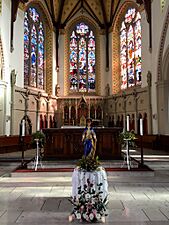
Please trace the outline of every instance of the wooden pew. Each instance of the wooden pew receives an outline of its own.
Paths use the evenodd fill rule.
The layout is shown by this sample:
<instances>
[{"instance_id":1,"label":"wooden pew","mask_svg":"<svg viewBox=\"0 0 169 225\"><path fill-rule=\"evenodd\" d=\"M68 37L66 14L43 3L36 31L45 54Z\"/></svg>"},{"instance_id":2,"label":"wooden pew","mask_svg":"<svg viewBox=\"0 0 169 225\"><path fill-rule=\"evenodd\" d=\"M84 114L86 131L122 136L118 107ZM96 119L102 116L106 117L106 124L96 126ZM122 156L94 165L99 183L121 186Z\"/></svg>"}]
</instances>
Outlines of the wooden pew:
<instances>
[{"instance_id":1,"label":"wooden pew","mask_svg":"<svg viewBox=\"0 0 169 225\"><path fill-rule=\"evenodd\" d=\"M169 151L169 135L159 135L159 147L158 145L159 150Z\"/></svg>"},{"instance_id":2,"label":"wooden pew","mask_svg":"<svg viewBox=\"0 0 169 225\"><path fill-rule=\"evenodd\" d=\"M143 135L142 138L142 142L143 148L158 149L159 138L158 135L155 135L151 134L149 135ZM140 135L136 135L137 140L136 138L135 142L138 147L140 147L141 143L141 137Z\"/></svg>"},{"instance_id":3,"label":"wooden pew","mask_svg":"<svg viewBox=\"0 0 169 225\"><path fill-rule=\"evenodd\" d=\"M10 136L0 136L0 153L3 154L1 153L6 153L19 151L23 150L21 148L21 144L22 144L20 138L20 136L18 135L14 135ZM28 136L24 136L24 145L24 149L26 150L31 148L32 147L31 140L31 135L26 135Z\"/></svg>"}]
</instances>

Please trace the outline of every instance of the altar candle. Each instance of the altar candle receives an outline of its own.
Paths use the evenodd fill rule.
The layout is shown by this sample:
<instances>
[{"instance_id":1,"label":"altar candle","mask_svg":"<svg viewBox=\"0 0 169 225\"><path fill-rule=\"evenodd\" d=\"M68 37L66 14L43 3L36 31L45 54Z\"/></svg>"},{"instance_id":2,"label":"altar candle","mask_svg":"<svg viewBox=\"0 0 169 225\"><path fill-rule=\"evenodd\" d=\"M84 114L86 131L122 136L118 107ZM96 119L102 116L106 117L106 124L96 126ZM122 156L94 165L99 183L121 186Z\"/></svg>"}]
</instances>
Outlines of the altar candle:
<instances>
[{"instance_id":1,"label":"altar candle","mask_svg":"<svg viewBox=\"0 0 169 225\"><path fill-rule=\"evenodd\" d=\"M129 116L127 116L127 131L131 130L129 128Z\"/></svg>"},{"instance_id":2,"label":"altar candle","mask_svg":"<svg viewBox=\"0 0 169 225\"><path fill-rule=\"evenodd\" d=\"M22 136L25 136L25 120L22 120Z\"/></svg>"},{"instance_id":3,"label":"altar candle","mask_svg":"<svg viewBox=\"0 0 169 225\"><path fill-rule=\"evenodd\" d=\"M141 117L140 122L140 135L143 135L143 119Z\"/></svg>"}]
</instances>

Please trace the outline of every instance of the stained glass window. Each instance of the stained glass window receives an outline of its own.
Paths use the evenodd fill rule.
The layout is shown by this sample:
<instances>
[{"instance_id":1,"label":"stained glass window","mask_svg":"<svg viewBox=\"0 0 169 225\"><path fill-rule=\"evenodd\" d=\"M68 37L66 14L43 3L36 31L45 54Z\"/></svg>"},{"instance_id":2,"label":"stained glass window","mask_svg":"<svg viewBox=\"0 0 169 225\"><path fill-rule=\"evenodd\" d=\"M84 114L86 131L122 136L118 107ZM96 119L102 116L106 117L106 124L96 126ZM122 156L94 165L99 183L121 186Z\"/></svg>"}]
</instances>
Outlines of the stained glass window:
<instances>
[{"instance_id":1,"label":"stained glass window","mask_svg":"<svg viewBox=\"0 0 169 225\"><path fill-rule=\"evenodd\" d=\"M121 25L120 34L120 58L121 78L121 89L126 89L126 88L141 84L141 17L139 12L137 12L135 8L130 8L125 15L125 17Z\"/></svg>"},{"instance_id":2,"label":"stained glass window","mask_svg":"<svg viewBox=\"0 0 169 225\"><path fill-rule=\"evenodd\" d=\"M44 29L43 24L40 18L40 16L38 12L35 8L30 7L25 13L24 26L24 84L33 87L37 88L44 89L44 43L45 39L44 34Z\"/></svg>"},{"instance_id":3,"label":"stained glass window","mask_svg":"<svg viewBox=\"0 0 169 225\"><path fill-rule=\"evenodd\" d=\"M96 77L95 70L95 37L93 32L88 25L83 22L77 24L72 32L70 36L70 53L69 62L70 68L69 73L70 91L73 92L95 92L95 75Z\"/></svg>"}]
</instances>

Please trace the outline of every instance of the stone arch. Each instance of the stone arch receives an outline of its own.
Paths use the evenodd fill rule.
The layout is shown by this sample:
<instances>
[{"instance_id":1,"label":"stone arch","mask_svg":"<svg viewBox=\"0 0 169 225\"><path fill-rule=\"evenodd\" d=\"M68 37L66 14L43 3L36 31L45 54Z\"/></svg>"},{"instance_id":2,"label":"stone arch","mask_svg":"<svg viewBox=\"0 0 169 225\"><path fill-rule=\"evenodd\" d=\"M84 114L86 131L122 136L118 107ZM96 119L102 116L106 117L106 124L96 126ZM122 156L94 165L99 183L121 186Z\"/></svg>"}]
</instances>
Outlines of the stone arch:
<instances>
[{"instance_id":1,"label":"stone arch","mask_svg":"<svg viewBox=\"0 0 169 225\"><path fill-rule=\"evenodd\" d=\"M161 36L160 41L159 53L158 57L157 72L157 81L159 81L163 80L162 68L163 54L165 41L168 28L169 20L169 5L167 11L166 16L164 22Z\"/></svg>"},{"instance_id":2,"label":"stone arch","mask_svg":"<svg viewBox=\"0 0 169 225\"><path fill-rule=\"evenodd\" d=\"M33 1L29 1L29 2L27 5L26 3L25 12L29 7L33 6L40 10L40 14L42 14L43 18L44 21L46 25L45 28L45 34L46 38L45 45L45 66L45 81L44 79L45 85L45 90L48 94L52 94L52 84L53 78L52 80L53 68L53 55L52 57L53 51L53 25L51 19L51 18L47 9L43 2L40 0L35 0Z\"/></svg>"},{"instance_id":3,"label":"stone arch","mask_svg":"<svg viewBox=\"0 0 169 225\"><path fill-rule=\"evenodd\" d=\"M94 32L96 40L96 55L97 59L96 70L96 94L100 95L101 91L101 82L100 63L100 42L99 33L99 29L95 22L91 19L82 15L84 16L80 16L70 22L65 29L65 37L64 46L65 44L64 54L65 58L64 59L64 66L65 64L64 71L64 95L68 95L69 93L69 80L67 75L69 72L69 45L68 47L69 42L68 42L71 31L75 25L79 22L83 21L87 23L92 29Z\"/></svg>"},{"instance_id":4,"label":"stone arch","mask_svg":"<svg viewBox=\"0 0 169 225\"><path fill-rule=\"evenodd\" d=\"M41 12L41 14L42 12L44 17L45 15L45 19L48 24L50 27L50 29L53 29L53 25L52 22L51 17L44 3L40 0L30 0L32 1L28 1L30 2L26 4L25 11L31 6L34 6L39 8Z\"/></svg>"},{"instance_id":5,"label":"stone arch","mask_svg":"<svg viewBox=\"0 0 169 225\"><path fill-rule=\"evenodd\" d=\"M163 58L162 67L162 80L169 80L169 44L166 50Z\"/></svg>"},{"instance_id":6,"label":"stone arch","mask_svg":"<svg viewBox=\"0 0 169 225\"><path fill-rule=\"evenodd\" d=\"M126 11L130 6L135 7L139 12L138 6L133 1L129 0L127 1L125 1L120 7L115 17L114 22L112 26L112 93L115 94L119 92L120 90L120 56L119 58L120 44L119 33L120 25L122 21L123 17L126 12Z\"/></svg>"}]
</instances>

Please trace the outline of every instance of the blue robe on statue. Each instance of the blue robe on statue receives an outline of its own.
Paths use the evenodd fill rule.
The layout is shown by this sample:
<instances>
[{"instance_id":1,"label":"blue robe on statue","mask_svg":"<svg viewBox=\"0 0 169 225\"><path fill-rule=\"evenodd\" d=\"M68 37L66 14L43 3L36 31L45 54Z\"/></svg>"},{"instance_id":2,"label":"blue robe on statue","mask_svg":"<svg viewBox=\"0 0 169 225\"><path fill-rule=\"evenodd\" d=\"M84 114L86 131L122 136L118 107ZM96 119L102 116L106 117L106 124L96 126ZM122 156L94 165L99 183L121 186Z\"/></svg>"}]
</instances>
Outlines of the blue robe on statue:
<instances>
[{"instance_id":1,"label":"blue robe on statue","mask_svg":"<svg viewBox=\"0 0 169 225\"><path fill-rule=\"evenodd\" d=\"M84 149L84 156L86 157L93 154L95 149L95 143L94 145L96 138L96 136L94 130L91 128L85 128L84 132L83 133Z\"/></svg>"}]
</instances>

